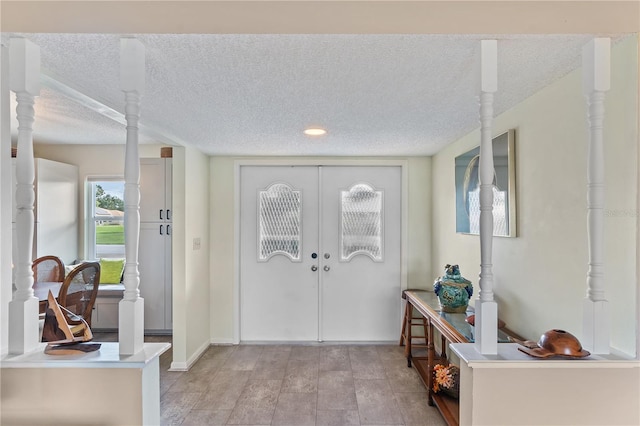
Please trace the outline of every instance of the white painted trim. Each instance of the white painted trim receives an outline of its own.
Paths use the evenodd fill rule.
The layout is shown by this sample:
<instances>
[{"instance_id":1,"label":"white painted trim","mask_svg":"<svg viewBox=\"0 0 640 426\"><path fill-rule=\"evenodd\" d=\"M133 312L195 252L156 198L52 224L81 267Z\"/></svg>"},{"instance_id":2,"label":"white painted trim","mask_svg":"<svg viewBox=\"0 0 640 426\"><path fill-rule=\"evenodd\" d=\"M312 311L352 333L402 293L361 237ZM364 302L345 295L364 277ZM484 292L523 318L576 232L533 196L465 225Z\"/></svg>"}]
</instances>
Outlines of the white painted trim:
<instances>
[{"instance_id":1,"label":"white painted trim","mask_svg":"<svg viewBox=\"0 0 640 426\"><path fill-rule=\"evenodd\" d=\"M583 305L583 346L592 353L607 354L610 350L610 331L611 317L609 304L606 297L606 290L604 257L604 227L605 183L604 138L605 96L610 87L610 38L595 38L583 47L583 92L586 98L588 134L587 144L587 219L588 267L586 283L586 298Z\"/></svg>"},{"instance_id":2,"label":"white painted trim","mask_svg":"<svg viewBox=\"0 0 640 426\"><path fill-rule=\"evenodd\" d=\"M0 284L0 357L8 353L8 333L9 327L8 304L12 299L12 286L8 284L13 281L12 272L12 235L11 222L8 217L12 210L13 206L11 187L11 159L10 155L11 145L11 121L9 79L9 39L8 35L2 35L0 49L0 157Z\"/></svg>"},{"instance_id":3,"label":"white painted trim","mask_svg":"<svg viewBox=\"0 0 640 426\"><path fill-rule=\"evenodd\" d=\"M61 369L70 368L93 369L139 369L150 363L153 359L157 359L165 352L170 349L172 345L166 342L145 342L142 350L130 356L122 357L119 351L119 342L102 342L99 351L94 352L89 356L59 356L53 360L51 355L43 353L47 344L38 342L35 350L22 354L11 354L2 358L0 365L0 369Z\"/></svg>"},{"instance_id":4,"label":"white painted trim","mask_svg":"<svg viewBox=\"0 0 640 426\"><path fill-rule=\"evenodd\" d=\"M235 342L234 339L226 338L212 338L210 342L211 345L215 345L226 346L235 345L239 344L239 342Z\"/></svg>"},{"instance_id":5,"label":"white painted trim","mask_svg":"<svg viewBox=\"0 0 640 426\"><path fill-rule=\"evenodd\" d=\"M318 203L318 221L316 225L316 231L318 235L318 248L324 248L324 233L319 231L324 223L324 198L323 171L323 167L318 167L318 195L317 199ZM317 325L317 342L323 342L324 331L323 327L324 313L323 315L324 290L325 286L324 282L325 278L325 274L318 274L317 297L317 310L318 314Z\"/></svg>"},{"instance_id":6,"label":"white painted trim","mask_svg":"<svg viewBox=\"0 0 640 426\"><path fill-rule=\"evenodd\" d=\"M640 278L640 262L636 261L636 300L635 306L636 312L636 324L640 324L640 291L637 290L640 286L639 280ZM636 211L640 213L640 172L637 170L640 163L640 150L637 150L636 169ZM638 252L640 249L640 214L636 214L636 245L636 259L638 256ZM636 325L636 337L635 358L640 360L640 326ZM637 87L637 99L640 99L640 62L636 62L637 72L636 74L638 82ZM640 146L640 120L636 120L636 132L637 142L636 146ZM636 42L637 54L640 55L640 34L636 34Z\"/></svg>"},{"instance_id":7,"label":"white painted trim","mask_svg":"<svg viewBox=\"0 0 640 426\"><path fill-rule=\"evenodd\" d=\"M310 340L304 341L266 341L256 340L242 341L240 345L255 345L268 346L279 345L302 346L325 346L329 345L344 346L373 346L377 345L382 346L396 345L398 340L392 340L368 341L335 341L331 340L323 341Z\"/></svg>"},{"instance_id":8,"label":"white painted trim","mask_svg":"<svg viewBox=\"0 0 640 426\"><path fill-rule=\"evenodd\" d=\"M240 344L240 320L241 316L240 307L240 225L239 221L240 203L240 168L247 166L375 166L400 167L402 192L401 197L401 231L400 278L401 290L407 289L407 278L408 216L408 160L402 159L357 159L353 158L337 159L326 159L322 158L310 159L268 158L270 159L239 159L234 161L234 241L235 251L234 255L233 310L233 344ZM401 325L402 309L400 309L400 314L397 324Z\"/></svg>"},{"instance_id":9,"label":"white painted trim","mask_svg":"<svg viewBox=\"0 0 640 426\"><path fill-rule=\"evenodd\" d=\"M478 175L480 179L480 220L479 229L481 268L479 282L480 292L475 306L477 322L475 329L475 343L479 351L483 354L497 354L497 304L494 299L494 283L492 267L493 233L493 187L492 183L494 171L493 154L492 131L494 112L494 94L497 90L497 76L498 72L497 55L497 40L482 40L480 49L481 63L480 111L479 112L481 127L480 157Z\"/></svg>"},{"instance_id":10,"label":"white painted trim","mask_svg":"<svg viewBox=\"0 0 640 426\"><path fill-rule=\"evenodd\" d=\"M206 342L199 347L189 359L185 362L172 362L170 367L168 371L188 371L202 356L211 345L211 344Z\"/></svg>"},{"instance_id":11,"label":"white painted trim","mask_svg":"<svg viewBox=\"0 0 640 426\"><path fill-rule=\"evenodd\" d=\"M15 266L15 283L16 290L8 307L9 316L8 345L9 353L16 354L28 353L36 348L39 342L39 337L37 318L38 302L34 295L32 287L34 281L31 266L33 255L32 241L34 236L34 212L35 192L34 188L35 170L33 147L33 125L35 121L35 97L39 95L40 50L38 46L25 39L11 38L9 49L9 86L16 96L16 116L18 120L18 133L16 167L16 207L17 211L15 220L17 245L13 262Z\"/></svg>"},{"instance_id":12,"label":"white painted trim","mask_svg":"<svg viewBox=\"0 0 640 426\"><path fill-rule=\"evenodd\" d=\"M240 250L240 201L240 170L241 166L246 165L243 161L236 161L234 164L234 212L233 216L234 220L234 249L235 247L234 260L233 297L233 339L231 343L235 344L239 344L240 340L240 318L241 314L240 309L240 259L241 255Z\"/></svg>"},{"instance_id":13,"label":"white painted trim","mask_svg":"<svg viewBox=\"0 0 640 426\"><path fill-rule=\"evenodd\" d=\"M141 97L144 86L145 62L145 48L139 40L126 38L120 38L120 87L124 93L125 101L126 137L124 171L125 182L124 191L125 262L125 270L123 278L125 289L123 297L118 306L118 341L121 355L133 355L144 348L144 301L140 296L139 290L140 276L138 264L139 258L140 212L140 184L139 125Z\"/></svg>"},{"instance_id":14,"label":"white painted trim","mask_svg":"<svg viewBox=\"0 0 640 426\"><path fill-rule=\"evenodd\" d=\"M167 371L177 371L179 372L184 371L188 371L189 367L187 362L172 362L170 367Z\"/></svg>"},{"instance_id":15,"label":"white painted trim","mask_svg":"<svg viewBox=\"0 0 640 426\"><path fill-rule=\"evenodd\" d=\"M43 69L40 77L40 81L42 85L50 88L60 93L68 99L101 115L118 123L126 126L126 120L124 114L118 111L104 100L95 97L90 97L79 91L69 86L60 76L56 75L51 70ZM142 133L162 143L174 146L189 146L186 142L172 133L165 130L160 130L153 126L143 124L139 124L138 127Z\"/></svg>"},{"instance_id":16,"label":"white painted trim","mask_svg":"<svg viewBox=\"0 0 640 426\"><path fill-rule=\"evenodd\" d=\"M402 190L401 201L401 280L401 292L407 289L408 285L408 214L409 210L408 173L408 161L404 161L401 167L401 186ZM398 321L398 336L401 332L404 312L404 306L402 298L400 296L399 301L400 305Z\"/></svg>"}]
</instances>

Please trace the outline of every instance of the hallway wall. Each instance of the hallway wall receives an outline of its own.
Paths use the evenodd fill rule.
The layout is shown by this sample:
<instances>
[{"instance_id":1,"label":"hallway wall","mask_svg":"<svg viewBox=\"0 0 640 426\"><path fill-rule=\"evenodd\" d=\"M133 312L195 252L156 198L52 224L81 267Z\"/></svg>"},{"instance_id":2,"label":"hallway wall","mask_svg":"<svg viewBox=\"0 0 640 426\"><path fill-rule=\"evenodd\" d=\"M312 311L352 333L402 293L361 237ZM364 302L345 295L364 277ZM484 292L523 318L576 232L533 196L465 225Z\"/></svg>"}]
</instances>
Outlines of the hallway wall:
<instances>
[{"instance_id":1,"label":"hallway wall","mask_svg":"<svg viewBox=\"0 0 640 426\"><path fill-rule=\"evenodd\" d=\"M553 328L561 328L581 338L582 330L582 304L585 297L588 255L587 244L586 194L587 146L588 140L585 99L582 92L582 70L578 69L495 119L493 128L495 136L509 129L516 129L517 238L493 238L493 271L500 318L506 321L507 326L527 338L537 341L541 334ZM634 354L637 329L636 234L637 230L638 116L638 36L630 36L612 48L611 89L606 95L604 132L605 158L605 286L611 314L611 342L613 347L628 354ZM437 273L445 263L458 263L464 276L473 281L477 298L480 257L478 236L456 234L455 226L454 158L480 143L479 131L474 131L440 152L433 158L433 267Z\"/></svg>"}]
</instances>

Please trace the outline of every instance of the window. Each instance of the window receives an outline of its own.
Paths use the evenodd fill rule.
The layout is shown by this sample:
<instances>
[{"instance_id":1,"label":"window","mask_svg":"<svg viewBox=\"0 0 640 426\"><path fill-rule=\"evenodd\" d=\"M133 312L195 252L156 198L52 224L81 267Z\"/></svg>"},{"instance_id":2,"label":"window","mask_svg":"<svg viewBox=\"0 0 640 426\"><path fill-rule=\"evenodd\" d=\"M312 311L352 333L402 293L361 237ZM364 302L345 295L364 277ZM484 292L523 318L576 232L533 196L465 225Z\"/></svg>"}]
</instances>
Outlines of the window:
<instances>
[{"instance_id":1,"label":"window","mask_svg":"<svg viewBox=\"0 0 640 426\"><path fill-rule=\"evenodd\" d=\"M273 184L267 190L259 192L259 261L266 261L272 256L279 254L289 257L292 261L300 261L301 223L301 191L296 191L286 184Z\"/></svg>"},{"instance_id":2,"label":"window","mask_svg":"<svg viewBox=\"0 0 640 426\"><path fill-rule=\"evenodd\" d=\"M89 258L97 259L102 258L125 258L124 223L124 180L110 180L102 178L101 180L88 180L89 217L87 221L88 225L88 246L87 254Z\"/></svg>"},{"instance_id":3,"label":"window","mask_svg":"<svg viewBox=\"0 0 640 426\"><path fill-rule=\"evenodd\" d=\"M363 254L369 256L375 261L382 261L382 223L383 193L366 184L356 184L348 191L341 191L341 261L349 261L354 255Z\"/></svg>"}]
</instances>

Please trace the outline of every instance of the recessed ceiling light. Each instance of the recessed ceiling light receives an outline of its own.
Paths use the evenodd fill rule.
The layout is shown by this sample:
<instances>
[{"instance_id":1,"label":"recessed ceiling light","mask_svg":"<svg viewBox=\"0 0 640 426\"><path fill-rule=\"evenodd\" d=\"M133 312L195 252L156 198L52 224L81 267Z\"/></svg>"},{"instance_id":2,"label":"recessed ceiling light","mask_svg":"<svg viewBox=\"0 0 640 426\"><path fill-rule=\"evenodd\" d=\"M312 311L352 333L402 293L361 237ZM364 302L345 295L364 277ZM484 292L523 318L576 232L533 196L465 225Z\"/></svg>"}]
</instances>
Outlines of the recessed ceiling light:
<instances>
[{"instance_id":1,"label":"recessed ceiling light","mask_svg":"<svg viewBox=\"0 0 640 426\"><path fill-rule=\"evenodd\" d=\"M304 130L304 134L308 135L309 136L321 136L327 133L328 132L324 129L317 127L312 127Z\"/></svg>"}]
</instances>

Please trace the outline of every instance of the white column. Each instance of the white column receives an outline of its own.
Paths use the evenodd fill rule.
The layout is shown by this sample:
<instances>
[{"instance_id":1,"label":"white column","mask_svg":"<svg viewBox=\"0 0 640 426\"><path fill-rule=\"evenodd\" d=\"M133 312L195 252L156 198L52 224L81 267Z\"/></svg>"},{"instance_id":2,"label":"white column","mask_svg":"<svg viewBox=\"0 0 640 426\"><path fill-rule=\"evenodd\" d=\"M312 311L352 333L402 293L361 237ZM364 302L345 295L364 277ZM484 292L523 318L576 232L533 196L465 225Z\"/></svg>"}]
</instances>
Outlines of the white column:
<instances>
[{"instance_id":1,"label":"white column","mask_svg":"<svg viewBox=\"0 0 640 426\"><path fill-rule=\"evenodd\" d=\"M34 186L35 172L33 148L33 124L35 120L34 98L39 95L40 61L40 48L26 39L12 38L10 42L10 89L16 93L17 104L18 134L16 174L17 185L15 202L17 207L16 226L17 249L14 261L16 290L12 300L9 304L9 353L20 354L28 352L37 347L39 338L38 320L39 302L33 292L33 274L31 269L34 231L34 207L35 195Z\"/></svg>"},{"instance_id":2,"label":"white column","mask_svg":"<svg viewBox=\"0 0 640 426\"><path fill-rule=\"evenodd\" d=\"M11 275L12 253L12 231L9 216L12 210L11 192L11 160L10 156L11 142L11 127L9 67L9 36L0 35L1 42L0 49L0 284L0 357L8 352L8 332L9 326L8 305L12 298L12 284L13 280Z\"/></svg>"},{"instance_id":3,"label":"white column","mask_svg":"<svg viewBox=\"0 0 640 426\"><path fill-rule=\"evenodd\" d=\"M497 40L481 40L481 78L480 111L481 133L479 173L480 183L480 227L479 231L481 259L481 269L479 283L480 291L478 300L475 305L476 312L475 333L475 343L480 353L485 354L497 354L497 304L494 300L492 264L493 216L493 182L494 172L492 142L493 95L497 90Z\"/></svg>"},{"instance_id":4,"label":"white column","mask_svg":"<svg viewBox=\"0 0 640 426\"><path fill-rule=\"evenodd\" d=\"M119 352L123 355L130 355L140 352L144 345L144 300L140 297L139 286L138 250L139 246L140 220L139 206L140 202L140 172L138 146L138 126L140 106L140 97L144 89L145 77L145 54L144 47L140 41L132 38L122 38L121 43L121 62L120 67L121 87L125 94L125 117L127 124L126 128L127 132L125 159L125 190L124 194L125 210L124 224L125 228L125 270L123 283L125 287L123 300L119 304Z\"/></svg>"},{"instance_id":5,"label":"white column","mask_svg":"<svg viewBox=\"0 0 640 426\"><path fill-rule=\"evenodd\" d=\"M587 212L589 257L587 279L587 293L584 303L582 344L587 350L597 354L608 354L610 350L610 319L608 303L605 297L604 270L604 172L603 139L604 105L605 92L610 88L610 38L596 38L583 47L583 90L587 99L588 113L587 111L589 133L587 180Z\"/></svg>"}]
</instances>

